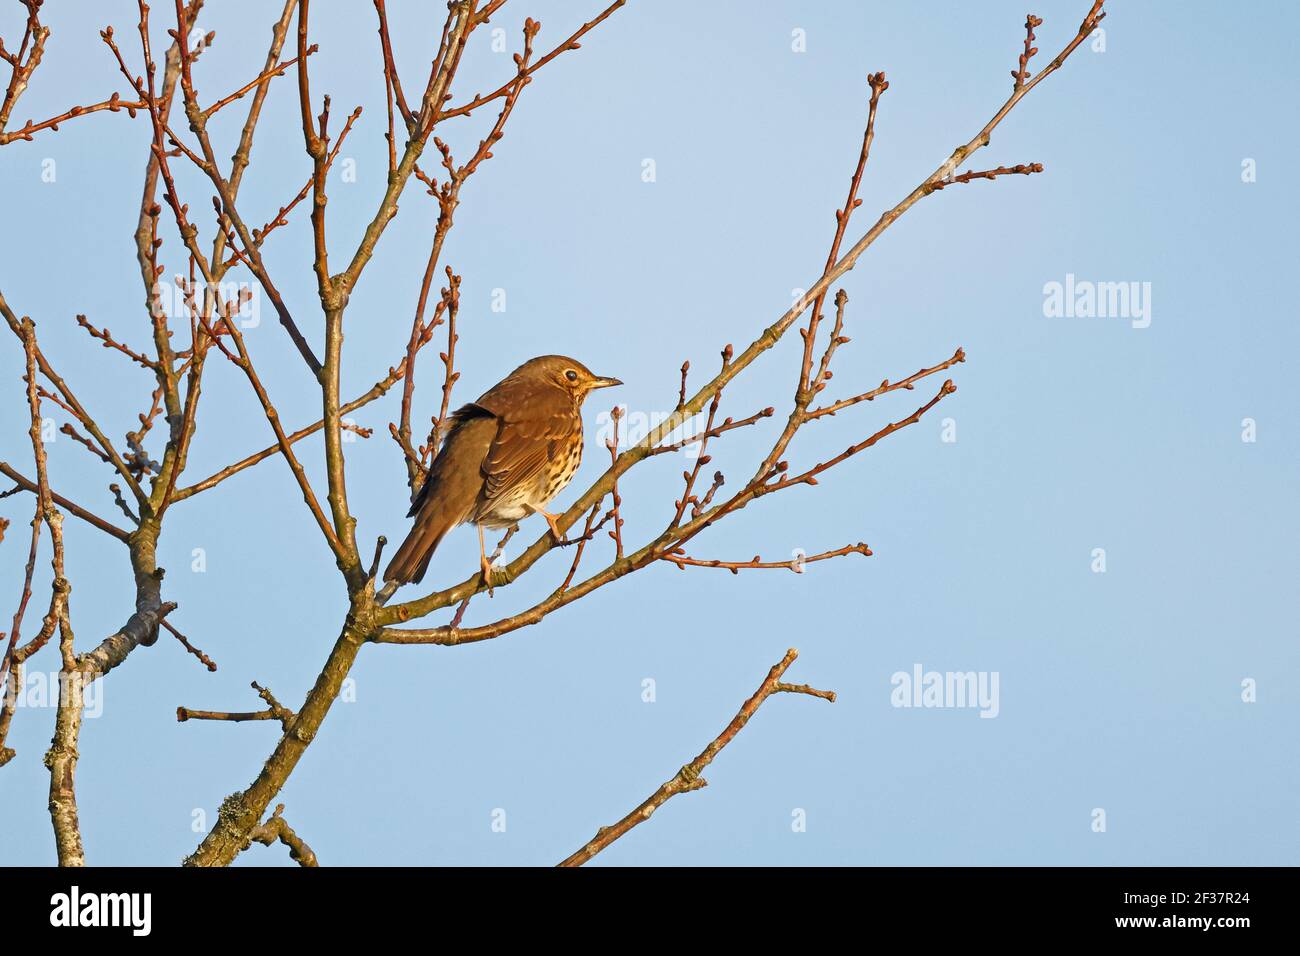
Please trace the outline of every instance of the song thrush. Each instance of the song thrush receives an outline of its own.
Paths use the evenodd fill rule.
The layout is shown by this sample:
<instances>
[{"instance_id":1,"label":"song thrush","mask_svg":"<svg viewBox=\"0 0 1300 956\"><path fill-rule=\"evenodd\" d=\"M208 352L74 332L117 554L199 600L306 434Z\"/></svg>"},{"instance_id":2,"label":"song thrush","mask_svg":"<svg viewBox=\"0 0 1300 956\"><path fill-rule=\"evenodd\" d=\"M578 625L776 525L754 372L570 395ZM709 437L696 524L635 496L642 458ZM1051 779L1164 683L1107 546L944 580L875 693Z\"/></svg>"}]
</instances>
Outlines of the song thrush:
<instances>
[{"instance_id":1,"label":"song thrush","mask_svg":"<svg viewBox=\"0 0 1300 956\"><path fill-rule=\"evenodd\" d=\"M564 356L548 355L529 360L474 402L464 406L451 415L451 425L407 516L416 516L414 527L391 560L384 574L386 582L417 583L423 578L436 547L452 528L468 522L478 526L483 581L491 587L491 568L484 549L483 528L505 528L534 513L543 515L557 541L562 537L554 516L544 508L567 484L578 470L584 445L580 406L591 390L622 384L618 379L596 376L580 363Z\"/></svg>"}]
</instances>

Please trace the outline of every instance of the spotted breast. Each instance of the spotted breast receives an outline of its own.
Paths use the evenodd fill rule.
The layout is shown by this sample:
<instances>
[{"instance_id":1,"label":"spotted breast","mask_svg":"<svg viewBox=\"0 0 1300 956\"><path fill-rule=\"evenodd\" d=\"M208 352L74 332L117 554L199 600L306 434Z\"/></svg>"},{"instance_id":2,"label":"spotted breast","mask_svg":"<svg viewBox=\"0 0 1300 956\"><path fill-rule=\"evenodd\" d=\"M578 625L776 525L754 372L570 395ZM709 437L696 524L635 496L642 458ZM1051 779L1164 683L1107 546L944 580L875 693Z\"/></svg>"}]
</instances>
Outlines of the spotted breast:
<instances>
[{"instance_id":1,"label":"spotted breast","mask_svg":"<svg viewBox=\"0 0 1300 956\"><path fill-rule=\"evenodd\" d=\"M536 512L542 511L567 485L574 477L581 463L583 448L583 431L580 411L575 403L560 416L564 420L558 426L552 421L555 437L546 443L545 459L530 480L505 489L497 496L485 496L476 521L487 527L507 527Z\"/></svg>"}]
</instances>

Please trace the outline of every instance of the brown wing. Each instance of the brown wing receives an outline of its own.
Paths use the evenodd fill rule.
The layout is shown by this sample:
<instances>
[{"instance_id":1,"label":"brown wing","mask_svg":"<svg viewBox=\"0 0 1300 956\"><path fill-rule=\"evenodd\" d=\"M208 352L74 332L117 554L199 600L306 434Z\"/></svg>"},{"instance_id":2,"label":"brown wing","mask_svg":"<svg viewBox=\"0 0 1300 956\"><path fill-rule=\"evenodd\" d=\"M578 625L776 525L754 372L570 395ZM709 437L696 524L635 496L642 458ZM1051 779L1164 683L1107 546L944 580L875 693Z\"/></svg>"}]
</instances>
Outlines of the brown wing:
<instances>
[{"instance_id":1,"label":"brown wing","mask_svg":"<svg viewBox=\"0 0 1300 956\"><path fill-rule=\"evenodd\" d=\"M571 435L580 424L572 399L565 391L552 384L525 380L511 375L485 394L474 404L495 416L499 423L496 437L483 463L483 502L486 506L534 480L549 460L562 450L562 440Z\"/></svg>"},{"instance_id":2,"label":"brown wing","mask_svg":"<svg viewBox=\"0 0 1300 956\"><path fill-rule=\"evenodd\" d=\"M494 417L473 406L467 406L456 413L450 430L410 511L416 520L411 531L395 553L384 574L385 580L418 583L423 578L433 554L443 537L454 527L469 520L484 484L481 465L496 435L498 424Z\"/></svg>"}]
</instances>

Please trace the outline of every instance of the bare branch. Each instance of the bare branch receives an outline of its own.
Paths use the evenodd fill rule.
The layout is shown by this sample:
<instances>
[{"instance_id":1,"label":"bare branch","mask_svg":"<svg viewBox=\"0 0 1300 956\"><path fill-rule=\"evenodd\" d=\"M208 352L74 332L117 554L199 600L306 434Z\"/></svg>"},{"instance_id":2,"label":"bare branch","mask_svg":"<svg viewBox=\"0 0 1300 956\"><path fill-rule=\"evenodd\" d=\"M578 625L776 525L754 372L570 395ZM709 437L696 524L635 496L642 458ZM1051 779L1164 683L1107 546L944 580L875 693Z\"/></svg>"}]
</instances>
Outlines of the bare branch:
<instances>
[{"instance_id":1,"label":"bare branch","mask_svg":"<svg viewBox=\"0 0 1300 956\"><path fill-rule=\"evenodd\" d=\"M1044 167L1040 162L1030 164L1021 164L1011 167L1002 166L991 169L979 171L969 170L965 173L932 184L932 191L939 191L950 185L968 183L978 179L992 180L1000 176L1009 175L1029 175L1044 172Z\"/></svg>"},{"instance_id":2,"label":"bare branch","mask_svg":"<svg viewBox=\"0 0 1300 956\"><path fill-rule=\"evenodd\" d=\"M1019 89L1030 76L1027 68L1029 60L1039 51L1033 45L1035 38L1034 29L1044 23L1042 19L1032 14L1028 14L1026 22L1026 38L1024 42L1024 51L1019 58L1019 69L1011 72L1015 81L1014 88Z\"/></svg>"},{"instance_id":3,"label":"bare branch","mask_svg":"<svg viewBox=\"0 0 1300 956\"><path fill-rule=\"evenodd\" d=\"M912 390L917 381L965 361L964 349L958 348L950 358L934 366L922 369L904 379L895 382L883 381L880 386L855 396L839 400L828 405L813 409L807 415L807 420L811 421L827 416L832 416L838 411L865 401L869 402L882 395L895 390Z\"/></svg>"},{"instance_id":4,"label":"bare branch","mask_svg":"<svg viewBox=\"0 0 1300 956\"><path fill-rule=\"evenodd\" d=\"M68 499L57 493L52 493L53 500L62 509L123 542L128 542L129 533L92 513ZM0 462L0 472L15 483L22 490L32 492L37 491L37 484L12 468L8 463Z\"/></svg>"},{"instance_id":5,"label":"bare branch","mask_svg":"<svg viewBox=\"0 0 1300 956\"><path fill-rule=\"evenodd\" d=\"M196 658L206 667L209 672L215 672L218 668L216 663L206 654L192 644L187 637L168 621L164 619L161 622L162 627L171 633L188 653Z\"/></svg>"},{"instance_id":6,"label":"bare branch","mask_svg":"<svg viewBox=\"0 0 1300 956\"><path fill-rule=\"evenodd\" d=\"M303 867L315 867L319 865L315 853L289 825L282 815L285 805L279 804L275 809L272 817L265 823L251 831L248 841L261 843L266 846L270 846L277 840L289 848L290 858Z\"/></svg>"},{"instance_id":7,"label":"bare branch","mask_svg":"<svg viewBox=\"0 0 1300 956\"><path fill-rule=\"evenodd\" d=\"M78 401L63 378L56 373L39 348L35 348L35 358L40 371L55 387L61 395L64 405L92 436L132 491L142 508L146 508L148 500L132 473L117 451L90 415ZM0 293L0 313L5 319L10 328L19 339L23 340L22 323L10 308L2 293Z\"/></svg>"},{"instance_id":8,"label":"bare branch","mask_svg":"<svg viewBox=\"0 0 1300 956\"><path fill-rule=\"evenodd\" d=\"M662 559L676 565L681 569L691 566L726 569L737 575L741 569L784 569L802 573L805 565L855 553L870 557L873 553L867 545L862 542L837 549L780 562L764 562L758 554L748 561L730 561L697 559L686 556L683 549L677 549L663 556Z\"/></svg>"},{"instance_id":9,"label":"bare branch","mask_svg":"<svg viewBox=\"0 0 1300 956\"><path fill-rule=\"evenodd\" d=\"M526 76L530 76L564 52L579 49L581 45L578 41L625 4L627 0L616 0L596 17L584 24L562 43L531 65L526 72ZM490 101L508 95L515 79L489 93L477 95L470 101L460 106L443 110L439 114L439 119L446 119L467 114Z\"/></svg>"},{"instance_id":10,"label":"bare branch","mask_svg":"<svg viewBox=\"0 0 1300 956\"><path fill-rule=\"evenodd\" d=\"M648 820L656 810L674 796L704 788L708 783L701 775L718 754L735 738L767 699L775 693L793 693L807 695L834 702L834 692L816 690L806 685L794 685L781 682L781 678L798 656L798 651L793 648L787 651L783 659L773 666L754 694L745 702L730 723L700 753L633 810L614 824L600 828L591 840L560 863L561 868L581 866L638 825Z\"/></svg>"}]
</instances>

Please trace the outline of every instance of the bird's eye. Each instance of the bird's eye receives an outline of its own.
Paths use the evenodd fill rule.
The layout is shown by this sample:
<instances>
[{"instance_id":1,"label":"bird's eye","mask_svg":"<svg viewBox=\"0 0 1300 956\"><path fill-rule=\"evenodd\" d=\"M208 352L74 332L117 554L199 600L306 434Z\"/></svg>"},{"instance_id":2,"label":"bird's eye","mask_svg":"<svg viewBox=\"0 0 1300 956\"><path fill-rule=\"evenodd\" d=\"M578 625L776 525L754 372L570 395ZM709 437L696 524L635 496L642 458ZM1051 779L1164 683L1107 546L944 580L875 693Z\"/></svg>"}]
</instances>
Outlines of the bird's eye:
<instances>
[{"instance_id":1,"label":"bird's eye","mask_svg":"<svg viewBox=\"0 0 1300 956\"><path fill-rule=\"evenodd\" d=\"M578 378L578 373L574 370L570 369L565 372L566 378L571 382L576 382Z\"/></svg>"}]
</instances>

